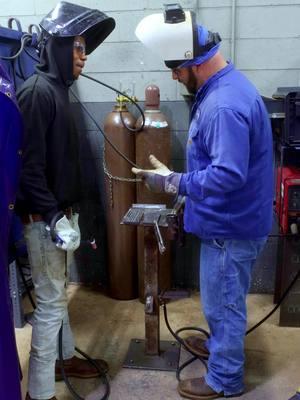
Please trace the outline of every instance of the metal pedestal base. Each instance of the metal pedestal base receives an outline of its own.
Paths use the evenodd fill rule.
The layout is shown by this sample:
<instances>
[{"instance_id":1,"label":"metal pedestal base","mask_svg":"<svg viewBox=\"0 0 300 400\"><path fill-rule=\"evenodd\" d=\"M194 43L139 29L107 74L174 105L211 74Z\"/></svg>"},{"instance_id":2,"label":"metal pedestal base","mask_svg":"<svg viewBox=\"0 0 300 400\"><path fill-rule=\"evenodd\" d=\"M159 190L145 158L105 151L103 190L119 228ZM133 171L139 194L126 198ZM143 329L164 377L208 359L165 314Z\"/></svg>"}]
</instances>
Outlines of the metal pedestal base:
<instances>
[{"instance_id":1,"label":"metal pedestal base","mask_svg":"<svg viewBox=\"0 0 300 400\"><path fill-rule=\"evenodd\" d=\"M126 368L144 369L151 370L172 371L176 371L178 367L180 352L180 346L176 342L166 341L160 341L160 355L149 355L145 354L145 340L141 339L132 339L130 343L126 358L123 367Z\"/></svg>"}]
</instances>

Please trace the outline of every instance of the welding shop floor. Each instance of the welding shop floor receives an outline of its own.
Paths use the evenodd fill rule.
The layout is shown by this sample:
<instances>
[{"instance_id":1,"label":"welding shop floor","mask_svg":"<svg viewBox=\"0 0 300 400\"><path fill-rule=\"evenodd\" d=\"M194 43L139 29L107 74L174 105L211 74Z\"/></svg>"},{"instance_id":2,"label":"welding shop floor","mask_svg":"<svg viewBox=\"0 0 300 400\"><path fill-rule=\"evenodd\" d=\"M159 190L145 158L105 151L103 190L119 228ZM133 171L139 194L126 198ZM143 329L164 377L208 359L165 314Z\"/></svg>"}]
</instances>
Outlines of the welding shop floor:
<instances>
[{"instance_id":1,"label":"welding shop floor","mask_svg":"<svg viewBox=\"0 0 300 400\"><path fill-rule=\"evenodd\" d=\"M107 297L101 293L82 286L69 285L69 305L71 325L73 329L77 347L92 356L104 358L110 364L111 391L110 400L177 400L181 398L176 391L177 383L175 373L121 368L126 355L129 343L132 338L144 338L144 306L138 300L126 301L118 301ZM239 399L248 400L288 400L295 392L300 383L300 328L284 328L278 326L278 311L267 322L246 338L246 393ZM197 325L206 328L203 315L199 309L199 295L195 293L188 299L175 301L168 306L170 324L176 329L185 326ZM252 326L269 312L273 308L272 295L249 295L248 302L249 327ZM31 326L27 323L24 328L16 330L18 348L24 377L22 382L23 396L26 391L28 363L31 335ZM96 379L88 380L71 379L74 386L86 400L98 400L104 392L101 384ZM205 371L198 360L183 372L182 377L193 377L201 375ZM71 400L72 398L63 382L58 382L56 396L60 400ZM161 340L172 340L165 325L161 311ZM182 350L180 359L186 359L186 353ZM25 309L30 308L25 299Z\"/></svg>"}]
</instances>

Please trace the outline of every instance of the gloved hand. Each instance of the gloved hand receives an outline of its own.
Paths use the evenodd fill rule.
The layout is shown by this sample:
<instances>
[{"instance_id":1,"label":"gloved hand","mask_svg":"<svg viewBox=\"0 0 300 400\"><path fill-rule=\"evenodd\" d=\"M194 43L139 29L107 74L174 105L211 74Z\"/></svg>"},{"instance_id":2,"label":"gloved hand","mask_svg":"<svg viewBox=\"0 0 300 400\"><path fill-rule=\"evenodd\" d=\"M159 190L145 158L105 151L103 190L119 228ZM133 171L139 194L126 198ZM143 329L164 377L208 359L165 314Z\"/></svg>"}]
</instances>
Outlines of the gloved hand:
<instances>
[{"instance_id":1,"label":"gloved hand","mask_svg":"<svg viewBox=\"0 0 300 400\"><path fill-rule=\"evenodd\" d=\"M57 247L63 250L68 251L75 251L79 247L80 243L80 232L78 224L78 214L74 214L70 220L64 215L55 222L55 225L51 223L51 225L54 225L53 232L54 230L54 240Z\"/></svg>"},{"instance_id":2,"label":"gloved hand","mask_svg":"<svg viewBox=\"0 0 300 400\"><path fill-rule=\"evenodd\" d=\"M162 163L152 155L150 155L149 160L152 165L155 168L150 170L145 170L136 168L132 168L132 172L143 179L148 189L154 192L161 193L166 192L164 193L172 194L176 195L178 192L181 174L169 170L167 166Z\"/></svg>"}]
</instances>

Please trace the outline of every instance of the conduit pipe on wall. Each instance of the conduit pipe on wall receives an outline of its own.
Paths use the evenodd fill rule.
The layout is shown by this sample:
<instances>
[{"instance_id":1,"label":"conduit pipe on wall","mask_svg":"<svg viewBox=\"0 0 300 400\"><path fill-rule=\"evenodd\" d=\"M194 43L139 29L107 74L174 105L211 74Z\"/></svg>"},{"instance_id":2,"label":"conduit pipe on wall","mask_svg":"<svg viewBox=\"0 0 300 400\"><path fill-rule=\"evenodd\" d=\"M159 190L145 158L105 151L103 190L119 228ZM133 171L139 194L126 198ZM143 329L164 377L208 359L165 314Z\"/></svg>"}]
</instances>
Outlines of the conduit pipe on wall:
<instances>
[{"instance_id":1,"label":"conduit pipe on wall","mask_svg":"<svg viewBox=\"0 0 300 400\"><path fill-rule=\"evenodd\" d=\"M236 8L237 10L236 0L232 0L231 11L231 53L231 59L232 63L235 63L236 41Z\"/></svg>"}]
</instances>

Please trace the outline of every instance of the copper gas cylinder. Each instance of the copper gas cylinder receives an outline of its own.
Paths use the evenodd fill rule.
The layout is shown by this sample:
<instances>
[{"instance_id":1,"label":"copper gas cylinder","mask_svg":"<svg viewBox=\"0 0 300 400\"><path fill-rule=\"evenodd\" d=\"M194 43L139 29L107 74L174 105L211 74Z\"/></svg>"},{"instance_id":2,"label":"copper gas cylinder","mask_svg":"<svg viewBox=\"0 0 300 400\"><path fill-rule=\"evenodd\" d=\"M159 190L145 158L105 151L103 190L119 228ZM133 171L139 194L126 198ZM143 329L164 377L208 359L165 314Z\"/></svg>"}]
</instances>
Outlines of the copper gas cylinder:
<instances>
[{"instance_id":1,"label":"copper gas cylinder","mask_svg":"<svg viewBox=\"0 0 300 400\"><path fill-rule=\"evenodd\" d=\"M140 132L136 134L136 163L140 168L145 169L153 168L149 161L149 155L152 154L163 163L168 166L170 165L171 151L171 143L170 128L165 116L160 110L160 93L159 88L155 85L148 85L145 91L145 122L144 129ZM160 229L166 245L166 251L163 255L159 255L159 285L161 290L170 288L171 284L171 259L170 244L166 237L166 230ZM169 195L153 193L148 190L143 183L137 183L137 203L158 204L165 204L169 208L172 203L172 199ZM141 301L144 301L144 235L142 227L138 227L138 264L139 296ZM136 123L136 127L140 127L142 123L141 116Z\"/></svg>"},{"instance_id":2,"label":"copper gas cylinder","mask_svg":"<svg viewBox=\"0 0 300 400\"><path fill-rule=\"evenodd\" d=\"M136 192L135 177L131 171L131 165L118 154L109 143L105 141L104 154L104 165L106 196L106 217L108 248L108 268L110 289L110 293L113 298L124 300L136 298L138 294L137 265L137 239L136 226L120 225L121 220L132 204L136 202ZM134 129L136 120L128 111L125 102L127 100L119 96L112 112L107 115L104 125L104 130L107 136L114 145L128 158L134 162L135 160L135 136L124 125Z\"/></svg>"}]
</instances>

